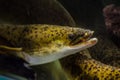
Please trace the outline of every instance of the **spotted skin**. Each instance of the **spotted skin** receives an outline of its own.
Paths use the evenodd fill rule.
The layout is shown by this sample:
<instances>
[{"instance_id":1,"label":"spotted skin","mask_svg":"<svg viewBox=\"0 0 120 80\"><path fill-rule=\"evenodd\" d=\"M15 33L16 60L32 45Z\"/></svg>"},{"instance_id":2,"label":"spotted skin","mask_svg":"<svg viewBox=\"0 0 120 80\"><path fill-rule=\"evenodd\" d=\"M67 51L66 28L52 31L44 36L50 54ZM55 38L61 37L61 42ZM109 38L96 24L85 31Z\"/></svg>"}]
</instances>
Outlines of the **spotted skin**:
<instances>
[{"instance_id":1,"label":"spotted skin","mask_svg":"<svg viewBox=\"0 0 120 80\"><path fill-rule=\"evenodd\" d=\"M120 68L115 67L108 65L102 63L91 58L87 58L89 57L82 55L84 54L80 54L76 62L76 65L80 67L79 68L83 71L80 72L82 72L79 77L79 79L77 79L77 80L81 79L79 80L85 80L87 77L87 80L120 80Z\"/></svg>"},{"instance_id":2,"label":"spotted skin","mask_svg":"<svg viewBox=\"0 0 120 80\"><path fill-rule=\"evenodd\" d=\"M0 38L3 38L12 44L12 47L22 48L23 51L26 52L31 55L39 55L37 56L46 55L52 53L58 50L59 50L65 46L71 46L73 42L75 44L77 42L77 37L79 38L78 40L81 38L81 40L86 39L91 36L92 31L85 29L78 28L74 28L66 26L50 25L42 24L44 25L39 24L29 25L20 25L4 24L0 24ZM86 36L86 32L87 34L89 36ZM34 52L39 52L39 54L37 53Z\"/></svg>"}]
</instances>

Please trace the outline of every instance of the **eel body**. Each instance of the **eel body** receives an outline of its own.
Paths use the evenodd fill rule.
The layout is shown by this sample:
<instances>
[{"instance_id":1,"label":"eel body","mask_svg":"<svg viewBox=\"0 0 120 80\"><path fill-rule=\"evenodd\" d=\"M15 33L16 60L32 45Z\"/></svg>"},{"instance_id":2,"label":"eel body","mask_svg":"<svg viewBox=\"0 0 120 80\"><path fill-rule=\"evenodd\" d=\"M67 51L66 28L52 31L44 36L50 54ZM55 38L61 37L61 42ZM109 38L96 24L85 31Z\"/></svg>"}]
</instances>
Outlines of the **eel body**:
<instances>
[{"instance_id":1,"label":"eel body","mask_svg":"<svg viewBox=\"0 0 120 80\"><path fill-rule=\"evenodd\" d=\"M2 50L10 52L17 52L17 56L19 56L21 57L30 63L34 65L35 64L41 64L53 61L69 55L72 54L73 54L82 50L90 47L96 44L97 43L97 39L95 38L91 38L93 31L86 29L64 26L52 25L40 24L26 25L22 25L4 24L0 24L0 39L2 39L11 44L12 45L4 45L0 44L0 51Z\"/></svg>"},{"instance_id":2,"label":"eel body","mask_svg":"<svg viewBox=\"0 0 120 80\"><path fill-rule=\"evenodd\" d=\"M99 61L95 60L96 59L89 58L86 56L82 54L79 54L77 57L76 61L76 65L80 68L78 69L81 70L80 76L77 77L80 78L76 80L120 80L120 68L104 64Z\"/></svg>"}]
</instances>

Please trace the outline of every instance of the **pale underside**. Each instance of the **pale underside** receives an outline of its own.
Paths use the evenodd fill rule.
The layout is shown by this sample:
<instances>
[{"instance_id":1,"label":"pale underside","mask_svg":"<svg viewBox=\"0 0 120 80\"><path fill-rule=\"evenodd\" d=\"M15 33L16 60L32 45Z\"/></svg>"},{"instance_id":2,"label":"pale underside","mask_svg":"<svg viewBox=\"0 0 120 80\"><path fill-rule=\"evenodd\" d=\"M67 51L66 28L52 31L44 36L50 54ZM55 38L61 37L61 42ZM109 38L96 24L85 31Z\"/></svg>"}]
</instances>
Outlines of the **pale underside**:
<instances>
[{"instance_id":1,"label":"pale underside","mask_svg":"<svg viewBox=\"0 0 120 80\"><path fill-rule=\"evenodd\" d=\"M31 66L36 65L38 65L48 63L62 58L68 56L72 54L74 54L81 51L82 50L86 49L87 48L91 47L97 43L97 39L95 38L91 38L91 39L85 42L72 46L65 46L61 48L61 49L54 52L50 54L44 56L43 54L43 56L33 55L32 56L24 52L23 53L24 57L25 55L25 60L30 63ZM39 52L34 52L37 53L39 54Z\"/></svg>"}]
</instances>

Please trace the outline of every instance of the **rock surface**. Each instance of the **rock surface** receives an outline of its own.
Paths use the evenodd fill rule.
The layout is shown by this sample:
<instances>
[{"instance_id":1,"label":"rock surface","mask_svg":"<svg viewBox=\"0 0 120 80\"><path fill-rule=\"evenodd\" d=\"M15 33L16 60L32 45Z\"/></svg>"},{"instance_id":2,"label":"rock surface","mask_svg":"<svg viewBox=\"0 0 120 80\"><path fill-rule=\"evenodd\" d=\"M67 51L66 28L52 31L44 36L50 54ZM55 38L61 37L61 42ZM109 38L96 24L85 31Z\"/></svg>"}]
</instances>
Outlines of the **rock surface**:
<instances>
[{"instance_id":1,"label":"rock surface","mask_svg":"<svg viewBox=\"0 0 120 80\"><path fill-rule=\"evenodd\" d=\"M103 15L104 13L106 27L109 34L109 35L114 42L115 44L116 42L116 45L120 47L120 6L116 6L113 4L109 5L107 5L103 10Z\"/></svg>"}]
</instances>

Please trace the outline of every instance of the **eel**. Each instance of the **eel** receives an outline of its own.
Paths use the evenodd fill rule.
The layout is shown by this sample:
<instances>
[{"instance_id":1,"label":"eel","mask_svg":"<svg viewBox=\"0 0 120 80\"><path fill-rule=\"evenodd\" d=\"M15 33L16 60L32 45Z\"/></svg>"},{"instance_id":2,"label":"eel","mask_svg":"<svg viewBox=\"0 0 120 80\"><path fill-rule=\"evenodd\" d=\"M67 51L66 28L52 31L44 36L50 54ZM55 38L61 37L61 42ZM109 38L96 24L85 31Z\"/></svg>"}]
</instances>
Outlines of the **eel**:
<instances>
[{"instance_id":1,"label":"eel","mask_svg":"<svg viewBox=\"0 0 120 80\"><path fill-rule=\"evenodd\" d=\"M85 29L79 28L74 28L66 26L50 25L45 25L47 24L41 25L42 24L26 25L17 25L5 24L1 24L0 27L0 39L3 39L9 42L10 42L11 46L5 45L0 45L0 50L15 52L17 52L17 55L23 58L27 61L32 65L35 65L47 63L64 57L78 52L82 50L92 46L96 44L97 43L97 39L95 38L91 38L92 34L93 36L93 31ZM86 57L84 54L80 54L75 57L77 58L75 62L79 69L77 70L81 70L80 76L79 75L80 80L86 80L84 79L91 80L119 80L120 78L120 68L119 68L104 64L98 61L91 58ZM23 54L23 56L18 55L20 54Z\"/></svg>"},{"instance_id":2,"label":"eel","mask_svg":"<svg viewBox=\"0 0 120 80\"><path fill-rule=\"evenodd\" d=\"M38 24L23 25L5 24L0 24L0 39L4 40L7 42L11 44L12 45L4 45L0 44L0 51L3 52L15 53L15 55L22 58L28 62L32 65L36 65L48 63L59 59L69 55L73 54L82 50L90 47L96 44L97 42L97 38L91 38L91 37L93 34L95 32L88 29L79 28L75 27L64 26L56 25Z\"/></svg>"},{"instance_id":3,"label":"eel","mask_svg":"<svg viewBox=\"0 0 120 80\"><path fill-rule=\"evenodd\" d=\"M66 59L66 63L67 62L69 63L62 65L64 69L68 76L70 76L70 79L67 80L120 80L120 67L110 66L112 65L105 64L95 59L90 56L89 51L85 50L81 51L81 52L76 54L72 56L72 55L68 57L70 58ZM65 64L65 61L64 62Z\"/></svg>"},{"instance_id":4,"label":"eel","mask_svg":"<svg viewBox=\"0 0 120 80\"><path fill-rule=\"evenodd\" d=\"M80 78L75 80L120 80L120 68L111 66L109 65L105 65L107 64L101 63L101 62L96 60L92 58L89 58L89 57L85 55L80 53L81 54L79 54L75 57L77 58L75 62L75 64L80 68L77 70L81 70L79 74L81 76L77 77Z\"/></svg>"}]
</instances>

